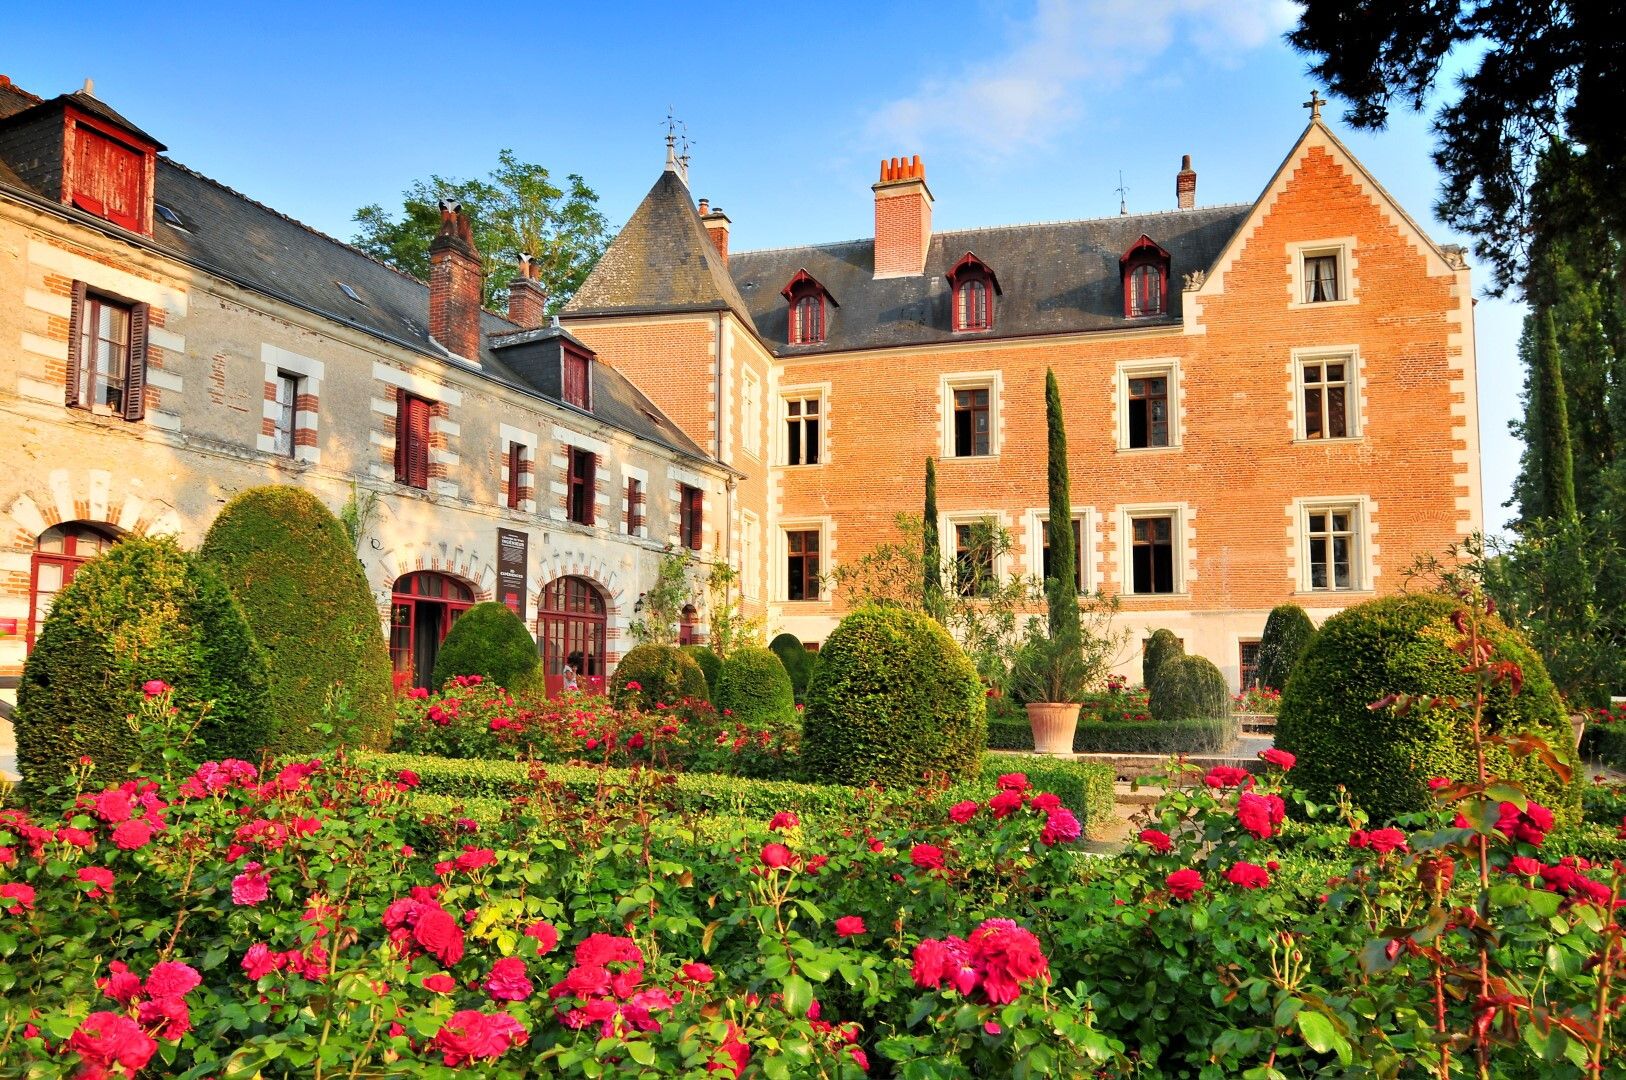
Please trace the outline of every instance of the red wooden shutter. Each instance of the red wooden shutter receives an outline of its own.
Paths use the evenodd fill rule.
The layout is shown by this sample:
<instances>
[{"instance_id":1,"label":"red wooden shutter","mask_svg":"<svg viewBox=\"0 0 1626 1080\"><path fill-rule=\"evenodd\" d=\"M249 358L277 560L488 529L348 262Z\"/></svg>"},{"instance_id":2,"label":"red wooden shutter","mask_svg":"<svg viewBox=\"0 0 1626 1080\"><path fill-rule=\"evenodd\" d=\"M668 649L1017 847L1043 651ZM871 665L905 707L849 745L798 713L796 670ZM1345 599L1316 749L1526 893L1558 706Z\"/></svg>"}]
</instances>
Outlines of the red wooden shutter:
<instances>
[{"instance_id":1,"label":"red wooden shutter","mask_svg":"<svg viewBox=\"0 0 1626 1080\"><path fill-rule=\"evenodd\" d=\"M149 305L145 304L136 304L131 307L130 324L130 339L125 376L123 408L124 419L128 421L139 421L144 418L145 406L145 379L147 367L148 345Z\"/></svg>"},{"instance_id":2,"label":"red wooden shutter","mask_svg":"<svg viewBox=\"0 0 1626 1080\"><path fill-rule=\"evenodd\" d=\"M410 397L402 391L397 390L397 414L395 428L395 448L394 457L395 479L397 483L406 483L408 476L408 444L410 436L410 425L408 420Z\"/></svg>"},{"instance_id":3,"label":"red wooden shutter","mask_svg":"<svg viewBox=\"0 0 1626 1080\"><path fill-rule=\"evenodd\" d=\"M583 492L583 524L590 526L595 525L597 455L583 451L582 462L585 467L582 478Z\"/></svg>"},{"instance_id":4,"label":"red wooden shutter","mask_svg":"<svg viewBox=\"0 0 1626 1080\"><path fill-rule=\"evenodd\" d=\"M427 488L428 464L430 403L420 398L410 398L410 429L409 483L414 487Z\"/></svg>"},{"instance_id":5,"label":"red wooden shutter","mask_svg":"<svg viewBox=\"0 0 1626 1080\"><path fill-rule=\"evenodd\" d=\"M698 488L690 488L687 493L690 504L689 522L690 526L689 546L695 550L700 550L702 546L703 528L702 516L703 498L702 491Z\"/></svg>"},{"instance_id":6,"label":"red wooden shutter","mask_svg":"<svg viewBox=\"0 0 1626 1080\"><path fill-rule=\"evenodd\" d=\"M68 333L67 368L65 384L65 402L70 408L80 405L80 387L81 343L87 287L83 281L74 281L72 289Z\"/></svg>"}]
</instances>

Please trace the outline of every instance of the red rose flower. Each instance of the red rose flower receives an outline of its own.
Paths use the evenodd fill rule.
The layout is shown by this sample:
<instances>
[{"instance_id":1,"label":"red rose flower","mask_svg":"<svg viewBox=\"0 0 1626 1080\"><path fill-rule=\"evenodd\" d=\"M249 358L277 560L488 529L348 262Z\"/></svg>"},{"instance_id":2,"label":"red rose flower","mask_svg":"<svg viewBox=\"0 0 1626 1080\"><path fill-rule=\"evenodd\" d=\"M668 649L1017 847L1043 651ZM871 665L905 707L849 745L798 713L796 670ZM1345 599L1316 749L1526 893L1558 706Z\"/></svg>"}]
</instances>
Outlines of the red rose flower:
<instances>
[{"instance_id":1,"label":"red rose flower","mask_svg":"<svg viewBox=\"0 0 1626 1080\"><path fill-rule=\"evenodd\" d=\"M534 989L526 974L525 961L518 957L506 957L495 962L483 985L489 996L496 1001L523 1001L530 997Z\"/></svg>"},{"instance_id":2,"label":"red rose flower","mask_svg":"<svg viewBox=\"0 0 1626 1080\"><path fill-rule=\"evenodd\" d=\"M132 807L129 795L121 789L115 788L101 792L94 797L92 807L95 815L111 825L129 820L132 814Z\"/></svg>"},{"instance_id":3,"label":"red rose flower","mask_svg":"<svg viewBox=\"0 0 1626 1080\"><path fill-rule=\"evenodd\" d=\"M712 982L715 976L710 966L704 963L696 962L690 962L683 965L681 970L683 977L698 984L708 984Z\"/></svg>"},{"instance_id":4,"label":"red rose flower","mask_svg":"<svg viewBox=\"0 0 1626 1080\"><path fill-rule=\"evenodd\" d=\"M420 782L420 777L414 771L403 769L397 773L397 784L403 789L408 790L416 788Z\"/></svg>"},{"instance_id":5,"label":"red rose flower","mask_svg":"<svg viewBox=\"0 0 1626 1080\"><path fill-rule=\"evenodd\" d=\"M525 1043L529 1034L517 1019L506 1013L485 1014L477 1010L465 1010L452 1014L431 1042L432 1048L442 1054L443 1063L450 1067L458 1067L482 1060L493 1060L500 1057L513 1046Z\"/></svg>"},{"instance_id":6,"label":"red rose flower","mask_svg":"<svg viewBox=\"0 0 1626 1080\"><path fill-rule=\"evenodd\" d=\"M457 986L456 981L447 973L435 973L424 978L421 983L425 989L438 994L447 994L453 992Z\"/></svg>"},{"instance_id":7,"label":"red rose flower","mask_svg":"<svg viewBox=\"0 0 1626 1080\"><path fill-rule=\"evenodd\" d=\"M774 815L769 824L770 831L779 831L794 828L800 825L799 817L795 813L787 811L781 811Z\"/></svg>"},{"instance_id":8,"label":"red rose flower","mask_svg":"<svg viewBox=\"0 0 1626 1080\"><path fill-rule=\"evenodd\" d=\"M787 867L793 862L793 855L789 848L783 844L777 843L770 843L763 846L760 853L760 860L762 865L771 869L778 869Z\"/></svg>"},{"instance_id":9,"label":"red rose flower","mask_svg":"<svg viewBox=\"0 0 1626 1080\"><path fill-rule=\"evenodd\" d=\"M915 845L911 850L911 862L916 868L927 871L944 869L944 852L937 846L923 843Z\"/></svg>"},{"instance_id":10,"label":"red rose flower","mask_svg":"<svg viewBox=\"0 0 1626 1080\"><path fill-rule=\"evenodd\" d=\"M115 845L122 850L136 850L145 846L151 840L153 829L144 820L130 820L119 824L112 834L112 839Z\"/></svg>"},{"instance_id":11,"label":"red rose flower","mask_svg":"<svg viewBox=\"0 0 1626 1080\"><path fill-rule=\"evenodd\" d=\"M413 927L413 939L440 962L445 967L452 967L462 958L464 951L464 934L450 913L437 906L426 906L420 912Z\"/></svg>"},{"instance_id":12,"label":"red rose flower","mask_svg":"<svg viewBox=\"0 0 1626 1080\"><path fill-rule=\"evenodd\" d=\"M1001 790L990 799L989 806L996 820L1003 819L1021 808L1026 801L1026 797L1021 790L1008 788Z\"/></svg>"},{"instance_id":13,"label":"red rose flower","mask_svg":"<svg viewBox=\"0 0 1626 1080\"><path fill-rule=\"evenodd\" d=\"M33 910L36 896L34 888L23 883L9 883L0 886L0 911L15 913L21 910Z\"/></svg>"},{"instance_id":14,"label":"red rose flower","mask_svg":"<svg viewBox=\"0 0 1626 1080\"><path fill-rule=\"evenodd\" d=\"M1062 806L1059 796L1053 793L1045 792L1033 797L1030 803L1031 808L1037 811L1047 813Z\"/></svg>"},{"instance_id":15,"label":"red rose flower","mask_svg":"<svg viewBox=\"0 0 1626 1080\"><path fill-rule=\"evenodd\" d=\"M1289 752L1272 747L1261 752L1258 756L1265 762L1279 766L1285 772L1290 771L1296 764L1296 756Z\"/></svg>"},{"instance_id":16,"label":"red rose flower","mask_svg":"<svg viewBox=\"0 0 1626 1080\"><path fill-rule=\"evenodd\" d=\"M1227 870L1224 876L1231 883L1245 889L1265 888L1269 883L1269 873L1263 868L1250 862L1240 861Z\"/></svg>"},{"instance_id":17,"label":"red rose flower","mask_svg":"<svg viewBox=\"0 0 1626 1080\"><path fill-rule=\"evenodd\" d=\"M558 945L559 935L557 929L548 923L539 921L533 924L524 931L525 936L533 937L538 944L538 955L544 955L552 951Z\"/></svg>"},{"instance_id":18,"label":"red rose flower","mask_svg":"<svg viewBox=\"0 0 1626 1080\"><path fill-rule=\"evenodd\" d=\"M1407 846L1407 839L1405 833L1399 829L1391 827L1372 831L1366 834L1367 845L1380 855L1399 850L1404 850Z\"/></svg>"},{"instance_id":19,"label":"red rose flower","mask_svg":"<svg viewBox=\"0 0 1626 1080\"><path fill-rule=\"evenodd\" d=\"M231 888L232 904L239 906L254 906L268 898L268 876L260 872L262 866L256 862L251 862L245 865L245 872L233 877Z\"/></svg>"},{"instance_id":20,"label":"red rose flower","mask_svg":"<svg viewBox=\"0 0 1626 1080\"><path fill-rule=\"evenodd\" d=\"M1025 773L1012 773L999 776L996 783L1000 790L1012 790L1020 792L1026 791L1030 786L1029 781Z\"/></svg>"},{"instance_id":21,"label":"red rose flower","mask_svg":"<svg viewBox=\"0 0 1626 1080\"><path fill-rule=\"evenodd\" d=\"M1275 816L1272 805L1267 798L1244 791L1239 797L1237 819L1244 829L1260 840L1267 839L1273 834L1273 820Z\"/></svg>"},{"instance_id":22,"label":"red rose flower","mask_svg":"<svg viewBox=\"0 0 1626 1080\"><path fill-rule=\"evenodd\" d=\"M77 876L78 881L90 883L91 887L88 891L88 896L93 899L98 899L112 893L115 879L113 872L103 867L92 867L88 866L78 869Z\"/></svg>"},{"instance_id":23,"label":"red rose flower","mask_svg":"<svg viewBox=\"0 0 1626 1080\"><path fill-rule=\"evenodd\" d=\"M972 820L979 808L979 804L971 799L960 802L949 808L948 815L951 821L957 824L964 824Z\"/></svg>"},{"instance_id":24,"label":"red rose flower","mask_svg":"<svg viewBox=\"0 0 1626 1080\"><path fill-rule=\"evenodd\" d=\"M1040 837L1041 843L1047 846L1052 846L1059 842L1072 842L1078 840L1082 834L1082 827L1074 814L1066 808L1059 806L1050 811Z\"/></svg>"},{"instance_id":25,"label":"red rose flower","mask_svg":"<svg viewBox=\"0 0 1626 1080\"><path fill-rule=\"evenodd\" d=\"M495 852L491 849L478 848L471 845L466 845L461 853L456 857L454 865L459 871L468 872L493 864L496 859Z\"/></svg>"},{"instance_id":26,"label":"red rose flower","mask_svg":"<svg viewBox=\"0 0 1626 1080\"><path fill-rule=\"evenodd\" d=\"M868 933L867 928L861 916L843 916L834 921L834 929L838 937L854 937Z\"/></svg>"},{"instance_id":27,"label":"red rose flower","mask_svg":"<svg viewBox=\"0 0 1626 1080\"><path fill-rule=\"evenodd\" d=\"M149 997L181 997L201 984L201 977L197 971L189 965L181 962L160 962L154 966L145 980L144 991Z\"/></svg>"},{"instance_id":28,"label":"red rose flower","mask_svg":"<svg viewBox=\"0 0 1626 1080\"><path fill-rule=\"evenodd\" d=\"M137 1017L142 1026L166 1041L177 1041L184 1037L191 1028L189 1007L181 997L157 997L138 1003Z\"/></svg>"},{"instance_id":29,"label":"red rose flower","mask_svg":"<svg viewBox=\"0 0 1626 1080\"><path fill-rule=\"evenodd\" d=\"M157 1049L157 1043L136 1022L125 1016L110 1012L98 1012L88 1016L68 1039L67 1049L79 1055L86 1076L111 1076L115 1066L122 1066L127 1075L132 1076L146 1065Z\"/></svg>"},{"instance_id":30,"label":"red rose flower","mask_svg":"<svg viewBox=\"0 0 1626 1080\"><path fill-rule=\"evenodd\" d=\"M143 685L143 692L145 697L150 698L156 697L168 692L171 690L171 686L159 678L146 681Z\"/></svg>"},{"instance_id":31,"label":"red rose flower","mask_svg":"<svg viewBox=\"0 0 1626 1080\"><path fill-rule=\"evenodd\" d=\"M1517 856L1509 860L1507 871L1521 876L1532 877L1539 875L1542 869L1542 864L1536 859L1526 856Z\"/></svg>"},{"instance_id":32,"label":"red rose flower","mask_svg":"<svg viewBox=\"0 0 1626 1080\"><path fill-rule=\"evenodd\" d=\"M285 954L272 952L265 942L257 942L249 948L241 964L243 970L251 980L257 981L266 975L282 969L288 961Z\"/></svg>"},{"instance_id":33,"label":"red rose flower","mask_svg":"<svg viewBox=\"0 0 1626 1080\"><path fill-rule=\"evenodd\" d=\"M128 968L124 962L115 960L110 963L108 976L97 980L97 987L109 998L123 1005L129 1005L142 995L142 980Z\"/></svg>"},{"instance_id":34,"label":"red rose flower","mask_svg":"<svg viewBox=\"0 0 1626 1080\"><path fill-rule=\"evenodd\" d=\"M1169 874L1165 880L1166 886L1175 899L1183 901L1190 900L1196 893L1204 888L1204 881L1198 872L1188 867Z\"/></svg>"},{"instance_id":35,"label":"red rose flower","mask_svg":"<svg viewBox=\"0 0 1626 1080\"><path fill-rule=\"evenodd\" d=\"M1138 835L1138 839L1146 844L1159 854L1166 854L1172 849L1173 843L1172 838L1166 833L1158 829L1148 828L1141 831Z\"/></svg>"}]
</instances>

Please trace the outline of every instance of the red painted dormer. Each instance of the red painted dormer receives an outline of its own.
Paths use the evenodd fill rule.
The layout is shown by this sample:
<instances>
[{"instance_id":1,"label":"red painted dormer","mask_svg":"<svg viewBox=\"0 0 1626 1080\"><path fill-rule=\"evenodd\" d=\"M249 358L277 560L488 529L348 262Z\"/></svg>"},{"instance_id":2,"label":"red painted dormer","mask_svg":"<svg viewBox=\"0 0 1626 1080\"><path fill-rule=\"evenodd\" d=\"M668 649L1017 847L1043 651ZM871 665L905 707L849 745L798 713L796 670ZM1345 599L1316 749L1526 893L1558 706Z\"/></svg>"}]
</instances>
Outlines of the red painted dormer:
<instances>
[{"instance_id":1,"label":"red painted dormer","mask_svg":"<svg viewBox=\"0 0 1626 1080\"><path fill-rule=\"evenodd\" d=\"M957 332L985 331L993 328L995 315L995 296L1003 293L994 271L973 253L967 251L946 274L952 297L951 305L953 330Z\"/></svg>"},{"instance_id":2,"label":"red painted dormer","mask_svg":"<svg viewBox=\"0 0 1626 1080\"><path fill-rule=\"evenodd\" d=\"M1171 255L1143 233L1120 257L1125 317L1133 318L1164 316L1169 312L1169 282Z\"/></svg>"},{"instance_id":3,"label":"red painted dormer","mask_svg":"<svg viewBox=\"0 0 1626 1080\"><path fill-rule=\"evenodd\" d=\"M153 227L153 191L157 155L165 147L84 90L50 99L0 119L0 160L36 192L136 233L151 235Z\"/></svg>"},{"instance_id":4,"label":"red painted dormer","mask_svg":"<svg viewBox=\"0 0 1626 1080\"><path fill-rule=\"evenodd\" d=\"M826 288L804 269L800 269L780 292L791 306L788 315L787 343L793 345L819 344L825 342L829 307L839 306Z\"/></svg>"}]
</instances>

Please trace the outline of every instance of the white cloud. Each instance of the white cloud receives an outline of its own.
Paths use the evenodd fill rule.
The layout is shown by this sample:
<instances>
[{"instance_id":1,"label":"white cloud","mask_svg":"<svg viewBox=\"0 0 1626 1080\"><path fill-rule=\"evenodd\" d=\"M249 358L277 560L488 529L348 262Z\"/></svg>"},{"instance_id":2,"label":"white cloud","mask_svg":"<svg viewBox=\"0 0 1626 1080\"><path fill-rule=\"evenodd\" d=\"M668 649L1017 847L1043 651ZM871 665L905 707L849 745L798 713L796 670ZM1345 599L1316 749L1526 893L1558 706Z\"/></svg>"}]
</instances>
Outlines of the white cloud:
<instances>
[{"instance_id":1,"label":"white cloud","mask_svg":"<svg viewBox=\"0 0 1626 1080\"><path fill-rule=\"evenodd\" d=\"M927 79L914 92L876 108L865 126L871 139L888 144L934 149L946 144L996 155L1043 143L1078 119L1084 94L1117 86L1140 72L1164 70L1176 54L1170 47L1177 44L1194 49L1210 62L1230 67L1248 52L1278 37L1297 20L1294 0L1039 0L1031 18L1014 25L1009 46L984 61ZM946 107L950 101L967 102L970 108Z\"/></svg>"}]
</instances>

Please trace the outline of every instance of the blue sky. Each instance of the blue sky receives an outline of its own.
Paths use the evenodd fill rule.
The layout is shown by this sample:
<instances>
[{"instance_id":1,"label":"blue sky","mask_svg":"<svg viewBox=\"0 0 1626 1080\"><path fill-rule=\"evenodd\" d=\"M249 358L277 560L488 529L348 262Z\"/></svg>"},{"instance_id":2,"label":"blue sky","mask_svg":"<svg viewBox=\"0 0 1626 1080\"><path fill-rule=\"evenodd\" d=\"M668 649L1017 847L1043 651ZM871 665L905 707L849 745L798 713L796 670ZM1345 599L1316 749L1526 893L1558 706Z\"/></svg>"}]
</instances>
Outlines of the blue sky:
<instances>
[{"instance_id":1,"label":"blue sky","mask_svg":"<svg viewBox=\"0 0 1626 1080\"><path fill-rule=\"evenodd\" d=\"M1181 154L1193 154L1200 203L1253 201L1302 128L1311 80L1280 36L1295 20L1290 0L1041 0L1037 3L824 3L814 6L643 3L475 5L452 0L341 4L283 0L257 22L224 22L225 6L173 2L132 17L130 5L88 1L68 21L50 4L13 4L0 15L1 71L28 90L50 96L94 79L96 94L166 144L173 158L337 237L350 238L354 209L372 202L394 205L415 178L484 176L504 146L561 174L579 171L596 190L613 225L625 220L662 168L664 119L670 106L693 138L692 190L729 212L735 250L868 236L879 159L920 153L936 200L934 223L942 229L1115 214L1120 170L1131 210L1169 209ZM1506 430L1521 386L1515 351L1522 307L1482 296L1477 312L1486 523L1498 528L1520 450ZM1438 189L1427 119L1405 114L1376 136L1345 130L1331 107L1336 131L1398 200L1442 242L1460 242L1430 212ZM112 21L118 34L84 32Z\"/></svg>"}]
</instances>

